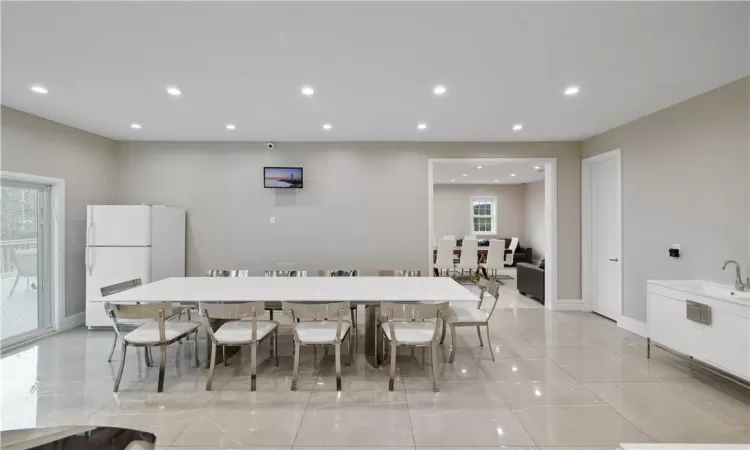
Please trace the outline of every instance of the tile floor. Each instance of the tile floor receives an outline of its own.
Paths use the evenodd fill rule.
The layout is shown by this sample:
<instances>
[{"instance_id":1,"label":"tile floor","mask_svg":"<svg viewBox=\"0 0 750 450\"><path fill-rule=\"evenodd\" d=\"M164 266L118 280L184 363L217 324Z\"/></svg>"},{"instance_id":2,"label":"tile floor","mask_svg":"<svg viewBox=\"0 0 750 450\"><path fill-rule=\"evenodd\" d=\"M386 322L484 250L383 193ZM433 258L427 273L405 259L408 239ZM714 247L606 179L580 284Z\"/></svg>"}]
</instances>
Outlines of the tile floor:
<instances>
[{"instance_id":1,"label":"tile floor","mask_svg":"<svg viewBox=\"0 0 750 450\"><path fill-rule=\"evenodd\" d=\"M0 421L1 429L89 423L139 428L157 433L160 448L273 448L277 449L368 448L417 449L438 448L615 448L622 442L691 442L750 443L750 393L721 382L688 362L655 348L651 361L645 358L645 340L594 314L546 311L536 302L518 295L512 281L502 288L502 297L491 323L492 349L498 359L492 363L488 347L480 348L474 329L459 330L457 355L454 365L439 361L440 393L432 393L428 365L423 367L419 350L414 358L407 350L399 358L396 391L388 392L387 367L377 370L368 366L361 354L352 367L344 367L344 391L336 393L332 357L322 355L315 368L311 349L304 349L299 392L288 391L292 372L291 341L288 328L282 331L280 368L264 361L259 368L258 393L249 393L248 366L235 354L228 367L218 366L213 391L205 392L206 369L196 369L191 361L192 344L170 347L165 392L156 394L157 367L145 368L141 354L130 353L120 393L111 392L119 356L110 364L106 362L112 334L79 329L64 333L3 357L0 363L2 381Z\"/></svg>"}]
</instances>

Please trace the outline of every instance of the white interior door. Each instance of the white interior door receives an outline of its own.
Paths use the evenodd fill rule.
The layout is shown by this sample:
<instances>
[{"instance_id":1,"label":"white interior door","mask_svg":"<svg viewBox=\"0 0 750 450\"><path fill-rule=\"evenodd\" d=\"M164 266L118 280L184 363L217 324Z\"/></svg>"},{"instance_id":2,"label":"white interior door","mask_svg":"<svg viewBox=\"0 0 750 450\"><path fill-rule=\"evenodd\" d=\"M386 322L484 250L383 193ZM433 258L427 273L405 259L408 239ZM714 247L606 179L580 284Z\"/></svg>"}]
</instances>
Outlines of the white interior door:
<instances>
[{"instance_id":1,"label":"white interior door","mask_svg":"<svg viewBox=\"0 0 750 450\"><path fill-rule=\"evenodd\" d=\"M620 170L620 156L618 151L606 157L592 161L589 168L591 212L590 216L592 280L591 291L593 302L593 311L614 320L619 320L621 313L622 282L621 225Z\"/></svg>"}]
</instances>

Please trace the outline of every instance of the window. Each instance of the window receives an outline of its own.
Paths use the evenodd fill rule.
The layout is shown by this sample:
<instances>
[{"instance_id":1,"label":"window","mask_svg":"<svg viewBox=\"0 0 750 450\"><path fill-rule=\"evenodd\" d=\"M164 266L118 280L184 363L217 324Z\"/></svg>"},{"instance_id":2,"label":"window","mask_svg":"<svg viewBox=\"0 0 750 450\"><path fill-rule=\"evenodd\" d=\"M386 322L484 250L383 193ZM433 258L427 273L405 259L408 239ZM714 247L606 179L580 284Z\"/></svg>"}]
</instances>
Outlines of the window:
<instances>
[{"instance_id":1,"label":"window","mask_svg":"<svg viewBox=\"0 0 750 450\"><path fill-rule=\"evenodd\" d=\"M475 234L486 234L485 235L496 234L496 198L492 197L471 197L471 219L472 233Z\"/></svg>"}]
</instances>

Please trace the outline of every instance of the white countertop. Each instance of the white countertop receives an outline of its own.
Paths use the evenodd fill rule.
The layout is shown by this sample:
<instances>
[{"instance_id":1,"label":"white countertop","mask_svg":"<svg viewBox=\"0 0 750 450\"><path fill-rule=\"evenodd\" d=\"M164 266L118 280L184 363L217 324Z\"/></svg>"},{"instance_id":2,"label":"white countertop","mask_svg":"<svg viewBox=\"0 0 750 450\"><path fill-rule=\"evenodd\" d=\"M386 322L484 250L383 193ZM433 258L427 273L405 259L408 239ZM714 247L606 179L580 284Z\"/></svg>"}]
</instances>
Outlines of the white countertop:
<instances>
[{"instance_id":1,"label":"white countertop","mask_svg":"<svg viewBox=\"0 0 750 450\"><path fill-rule=\"evenodd\" d=\"M300 301L321 302L350 301L360 303L374 303L385 301L439 302L443 301L460 302L479 302L478 297L451 278L445 277L250 277L243 278L207 277L186 277L184 278L168 278L105 297L96 301L103 302L152 302L167 301L206 302L245 301Z\"/></svg>"},{"instance_id":2,"label":"white countertop","mask_svg":"<svg viewBox=\"0 0 750 450\"><path fill-rule=\"evenodd\" d=\"M733 286L719 284L707 281L699 280L647 280L648 283L668 288L690 293L745 306L750 306L750 291L736 291Z\"/></svg>"}]
</instances>

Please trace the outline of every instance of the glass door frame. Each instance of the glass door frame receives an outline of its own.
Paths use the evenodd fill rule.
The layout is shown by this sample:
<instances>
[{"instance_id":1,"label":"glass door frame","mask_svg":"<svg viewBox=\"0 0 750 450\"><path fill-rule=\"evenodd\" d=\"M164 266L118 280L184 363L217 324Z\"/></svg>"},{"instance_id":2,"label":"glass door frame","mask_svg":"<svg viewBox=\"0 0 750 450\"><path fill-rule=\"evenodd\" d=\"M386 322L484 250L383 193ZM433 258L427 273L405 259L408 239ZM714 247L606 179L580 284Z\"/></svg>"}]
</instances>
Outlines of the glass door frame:
<instances>
[{"instance_id":1,"label":"glass door frame","mask_svg":"<svg viewBox=\"0 0 750 450\"><path fill-rule=\"evenodd\" d=\"M44 326L4 339L0 344L0 349L4 352L28 343L53 333L77 326L79 321L75 318L65 318L64 252L64 222L64 206L65 192L63 179L2 171L0 171L0 181L4 185L23 188L39 189L39 203L37 209L41 216L38 221L39 232L37 245L38 309L38 317L46 319ZM81 324L83 314L78 314Z\"/></svg>"}]
</instances>

